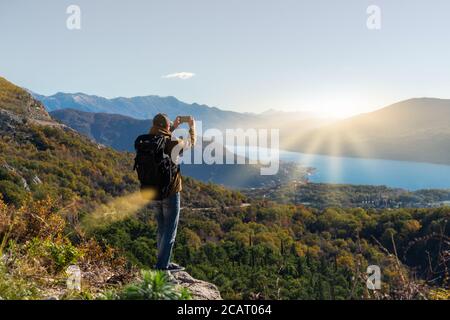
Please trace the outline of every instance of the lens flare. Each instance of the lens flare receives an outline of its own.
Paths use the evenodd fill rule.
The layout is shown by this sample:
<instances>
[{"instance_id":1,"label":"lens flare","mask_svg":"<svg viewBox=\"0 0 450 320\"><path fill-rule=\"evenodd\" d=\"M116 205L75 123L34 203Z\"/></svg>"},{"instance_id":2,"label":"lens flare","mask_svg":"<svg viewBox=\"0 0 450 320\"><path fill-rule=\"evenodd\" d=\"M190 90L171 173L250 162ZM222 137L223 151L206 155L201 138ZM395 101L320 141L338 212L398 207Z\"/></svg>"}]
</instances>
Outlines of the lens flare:
<instances>
[{"instance_id":1,"label":"lens flare","mask_svg":"<svg viewBox=\"0 0 450 320\"><path fill-rule=\"evenodd\" d=\"M81 224L82 228L87 231L103 226L105 226L125 219L136 214L140 210L149 204L155 197L156 193L152 190L149 189L135 192L121 197L115 198L110 202L99 206L93 212L88 214L82 219Z\"/></svg>"}]
</instances>

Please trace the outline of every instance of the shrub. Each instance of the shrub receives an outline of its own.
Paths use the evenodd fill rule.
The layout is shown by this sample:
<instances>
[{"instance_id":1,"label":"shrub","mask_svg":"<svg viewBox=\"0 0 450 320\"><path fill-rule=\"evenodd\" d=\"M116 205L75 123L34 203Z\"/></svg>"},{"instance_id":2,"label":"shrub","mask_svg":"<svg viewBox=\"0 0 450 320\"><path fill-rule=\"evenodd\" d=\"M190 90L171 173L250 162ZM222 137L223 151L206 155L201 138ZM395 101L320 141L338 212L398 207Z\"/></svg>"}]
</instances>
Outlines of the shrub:
<instances>
[{"instance_id":1,"label":"shrub","mask_svg":"<svg viewBox=\"0 0 450 320\"><path fill-rule=\"evenodd\" d=\"M158 271L141 271L142 280L140 282L134 283L124 287L123 291L119 295L120 298L126 300L182 300L190 299L190 295L186 289L179 290L169 281L168 277L164 272Z\"/></svg>"},{"instance_id":2,"label":"shrub","mask_svg":"<svg viewBox=\"0 0 450 320\"><path fill-rule=\"evenodd\" d=\"M40 259L47 268L57 273L62 271L70 265L76 263L81 256L81 252L68 241L59 241L55 242L50 240L42 240L38 238L34 238L29 244L28 248L28 252L30 255Z\"/></svg>"},{"instance_id":3,"label":"shrub","mask_svg":"<svg viewBox=\"0 0 450 320\"><path fill-rule=\"evenodd\" d=\"M3 200L8 204L13 204L11 205L19 206L23 203L25 199L27 194L24 189L20 187L12 182L7 180L2 180L4 181L0 181L0 192L3 196Z\"/></svg>"},{"instance_id":4,"label":"shrub","mask_svg":"<svg viewBox=\"0 0 450 320\"><path fill-rule=\"evenodd\" d=\"M28 300L35 299L39 297L39 292L37 288L33 282L28 281L24 278L16 277L12 275L7 272L7 268L0 261L0 300L19 300L17 299Z\"/></svg>"}]
</instances>

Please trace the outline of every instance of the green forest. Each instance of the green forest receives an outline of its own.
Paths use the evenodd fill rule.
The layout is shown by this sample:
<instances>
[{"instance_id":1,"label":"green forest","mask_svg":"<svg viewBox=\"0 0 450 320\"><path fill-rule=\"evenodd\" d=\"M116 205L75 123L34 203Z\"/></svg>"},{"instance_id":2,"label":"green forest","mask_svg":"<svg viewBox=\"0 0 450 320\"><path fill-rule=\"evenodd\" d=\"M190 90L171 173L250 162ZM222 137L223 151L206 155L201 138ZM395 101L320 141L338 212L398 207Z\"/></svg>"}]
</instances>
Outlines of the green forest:
<instances>
[{"instance_id":1,"label":"green forest","mask_svg":"<svg viewBox=\"0 0 450 320\"><path fill-rule=\"evenodd\" d=\"M450 203L450 189L429 189L412 191L396 188L391 188L384 186L358 185L344 185L317 183L289 183L289 182L274 188L265 188L242 190L248 197L269 199L276 202L286 204L292 203L299 204L303 204L314 208L323 209L331 207L338 207L353 208L361 207L367 209L371 209L376 208L380 209L389 208L393 209L400 208L413 208L438 207L446 203Z\"/></svg>"},{"instance_id":2,"label":"green forest","mask_svg":"<svg viewBox=\"0 0 450 320\"><path fill-rule=\"evenodd\" d=\"M383 293L390 298L420 298L425 296L429 284L439 287L447 285L446 265L441 258L444 243L448 243L447 221L450 215L450 208L411 210L401 209L397 210L367 211L360 209L346 209L330 208L319 211L300 206L256 202L246 209L216 209L203 212L185 210L182 215L181 230L175 252L175 259L186 266L193 276L210 281L218 285L224 297L231 299L348 299L375 298L366 288L366 269L368 265L379 265L383 271ZM156 252L155 248L156 226L151 220L145 218L149 212L141 212L141 216L131 218L97 230L94 235L98 241L122 249L128 260L143 267L151 267L155 262Z\"/></svg>"}]
</instances>

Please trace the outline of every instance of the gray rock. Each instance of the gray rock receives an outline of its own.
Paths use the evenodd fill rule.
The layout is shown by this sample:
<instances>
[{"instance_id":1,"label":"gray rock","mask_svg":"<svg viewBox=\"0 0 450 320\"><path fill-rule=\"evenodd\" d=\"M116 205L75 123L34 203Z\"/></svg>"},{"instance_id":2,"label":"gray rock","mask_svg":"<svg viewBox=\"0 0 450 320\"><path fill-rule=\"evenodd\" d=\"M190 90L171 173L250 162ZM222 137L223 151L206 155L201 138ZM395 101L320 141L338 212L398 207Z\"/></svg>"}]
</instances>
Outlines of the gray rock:
<instances>
[{"instance_id":1,"label":"gray rock","mask_svg":"<svg viewBox=\"0 0 450 320\"><path fill-rule=\"evenodd\" d=\"M6 163L2 164L2 167L11 172L14 173L16 172L15 168Z\"/></svg>"},{"instance_id":2,"label":"gray rock","mask_svg":"<svg viewBox=\"0 0 450 320\"><path fill-rule=\"evenodd\" d=\"M26 191L30 191L29 185L28 184L26 180L22 177L20 177L23 187Z\"/></svg>"},{"instance_id":3,"label":"gray rock","mask_svg":"<svg viewBox=\"0 0 450 320\"><path fill-rule=\"evenodd\" d=\"M172 273L173 277L177 280L179 286L187 288L191 292L193 299L198 300L222 300L220 293L217 287L213 284L200 280L194 278L186 272L183 271Z\"/></svg>"},{"instance_id":4,"label":"gray rock","mask_svg":"<svg viewBox=\"0 0 450 320\"><path fill-rule=\"evenodd\" d=\"M33 184L38 185L42 184L42 182L40 178L36 175L36 176L33 177L32 182Z\"/></svg>"},{"instance_id":5,"label":"gray rock","mask_svg":"<svg viewBox=\"0 0 450 320\"><path fill-rule=\"evenodd\" d=\"M25 178L23 178L17 170L13 167L7 163L5 163L0 166L5 169L14 175L19 177L23 187L26 191L30 191L29 185L28 184Z\"/></svg>"}]
</instances>

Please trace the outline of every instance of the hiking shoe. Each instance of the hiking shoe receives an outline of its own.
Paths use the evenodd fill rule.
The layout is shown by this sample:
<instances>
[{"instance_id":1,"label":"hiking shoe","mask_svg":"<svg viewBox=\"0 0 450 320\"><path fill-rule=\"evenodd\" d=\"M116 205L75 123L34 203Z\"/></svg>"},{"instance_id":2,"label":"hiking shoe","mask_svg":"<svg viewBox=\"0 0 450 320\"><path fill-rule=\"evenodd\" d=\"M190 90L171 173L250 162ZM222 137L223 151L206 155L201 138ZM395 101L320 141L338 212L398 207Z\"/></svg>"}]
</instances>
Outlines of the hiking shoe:
<instances>
[{"instance_id":1,"label":"hiking shoe","mask_svg":"<svg viewBox=\"0 0 450 320\"><path fill-rule=\"evenodd\" d=\"M175 263L170 263L167 269L167 271L172 272L177 272L184 271L185 269L185 268Z\"/></svg>"},{"instance_id":2,"label":"hiking shoe","mask_svg":"<svg viewBox=\"0 0 450 320\"><path fill-rule=\"evenodd\" d=\"M185 268L175 263L170 263L168 267L163 269L161 268L157 268L155 265L155 270L158 270L166 272L177 272L184 271L185 269Z\"/></svg>"}]
</instances>

